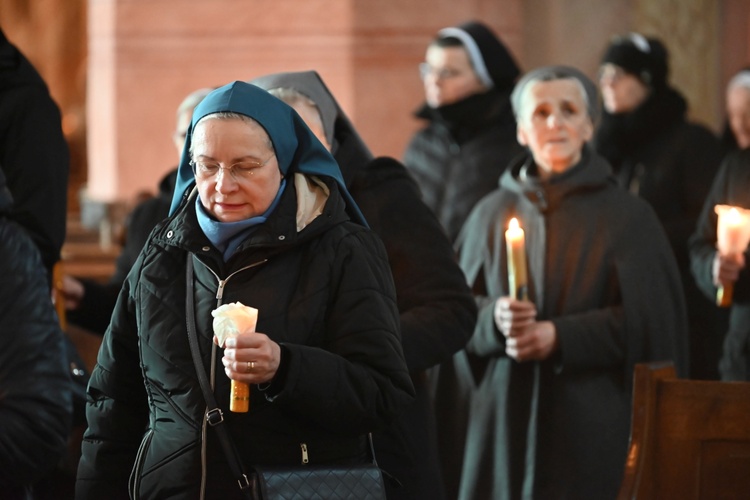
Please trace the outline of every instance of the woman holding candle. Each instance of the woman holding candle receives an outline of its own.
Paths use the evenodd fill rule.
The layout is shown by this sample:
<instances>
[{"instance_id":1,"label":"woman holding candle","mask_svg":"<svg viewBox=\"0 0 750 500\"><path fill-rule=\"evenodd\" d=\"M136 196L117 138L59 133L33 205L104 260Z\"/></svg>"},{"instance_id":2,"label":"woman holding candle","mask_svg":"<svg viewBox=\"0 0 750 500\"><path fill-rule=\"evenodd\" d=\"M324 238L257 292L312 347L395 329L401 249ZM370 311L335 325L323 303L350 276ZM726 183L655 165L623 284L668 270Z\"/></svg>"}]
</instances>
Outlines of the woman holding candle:
<instances>
[{"instance_id":1,"label":"woman holding candle","mask_svg":"<svg viewBox=\"0 0 750 500\"><path fill-rule=\"evenodd\" d=\"M631 405L632 374L635 363L654 360L673 360L681 374L686 374L686 326L684 300L675 260L661 226L650 205L615 186L609 165L588 146L597 113L597 93L591 80L570 67L543 67L521 78L511 97L518 124L518 140L531 154L511 164L501 179L499 188L483 199L473 211L459 239L460 262L480 304L478 324L466 350L473 363L476 388L468 431L460 498L472 499L537 498L614 498L620 483L627 451ZM528 279L528 300L517 299L509 288L507 227L513 217L523 230ZM514 273L520 263L514 258Z\"/></svg>"},{"instance_id":2,"label":"woman holding candle","mask_svg":"<svg viewBox=\"0 0 750 500\"><path fill-rule=\"evenodd\" d=\"M699 287L712 301L716 300L718 290L728 286L732 288L732 299L723 305L729 307L729 325L723 341L722 355L719 364L719 372L722 380L750 380L750 279L746 267L746 250L734 253L723 253L717 249L717 235L718 218L715 205L726 205L746 209L750 208L750 140L750 70L745 69L737 73L728 83L726 97L727 117L732 136L739 149L727 155L714 181L690 242L690 252L693 275Z\"/></svg>"},{"instance_id":3,"label":"woman holding candle","mask_svg":"<svg viewBox=\"0 0 750 500\"><path fill-rule=\"evenodd\" d=\"M180 165L171 216L155 228L123 286L89 386L88 421L77 478L77 498L236 499L244 497L218 441L216 425L225 426L245 467L261 465L349 464L370 462L367 434L393 418L413 397L413 388L402 353L396 297L387 257L379 238L368 227L347 190L337 163L292 108L258 87L236 81L211 92L194 111ZM257 309L257 326L244 328L220 349L214 337L212 312L222 304L237 302ZM186 328L186 318L194 318L199 360L210 381L224 421L208 417ZM251 385L249 412L230 413L230 379Z\"/></svg>"}]
</instances>

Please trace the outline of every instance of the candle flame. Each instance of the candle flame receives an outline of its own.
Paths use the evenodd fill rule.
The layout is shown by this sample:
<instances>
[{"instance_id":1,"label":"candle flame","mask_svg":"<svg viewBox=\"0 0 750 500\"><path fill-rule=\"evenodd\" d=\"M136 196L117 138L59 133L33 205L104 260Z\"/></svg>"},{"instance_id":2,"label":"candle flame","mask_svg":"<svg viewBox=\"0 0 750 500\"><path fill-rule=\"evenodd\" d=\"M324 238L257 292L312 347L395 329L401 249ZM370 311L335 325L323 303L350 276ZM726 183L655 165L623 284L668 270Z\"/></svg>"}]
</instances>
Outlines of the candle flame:
<instances>
[{"instance_id":1,"label":"candle flame","mask_svg":"<svg viewBox=\"0 0 750 500\"><path fill-rule=\"evenodd\" d=\"M518 230L520 227L519 223L517 219L518 218L512 217L514 218L511 218L508 225L508 229L511 230Z\"/></svg>"},{"instance_id":2,"label":"candle flame","mask_svg":"<svg viewBox=\"0 0 750 500\"><path fill-rule=\"evenodd\" d=\"M727 215L727 219L730 224L735 225L740 224L741 222L741 215L739 211L736 207L731 207L728 212Z\"/></svg>"}]
</instances>

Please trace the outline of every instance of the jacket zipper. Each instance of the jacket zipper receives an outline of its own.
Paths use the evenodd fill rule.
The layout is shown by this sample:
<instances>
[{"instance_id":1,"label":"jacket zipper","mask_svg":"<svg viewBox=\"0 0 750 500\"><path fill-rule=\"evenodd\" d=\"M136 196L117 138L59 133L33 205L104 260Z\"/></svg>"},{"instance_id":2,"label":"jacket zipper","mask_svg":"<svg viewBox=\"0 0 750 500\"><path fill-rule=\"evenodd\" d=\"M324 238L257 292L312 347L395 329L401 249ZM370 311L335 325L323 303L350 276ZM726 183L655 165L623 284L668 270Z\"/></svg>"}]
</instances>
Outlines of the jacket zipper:
<instances>
[{"instance_id":1,"label":"jacket zipper","mask_svg":"<svg viewBox=\"0 0 750 500\"><path fill-rule=\"evenodd\" d=\"M217 299L217 308L221 306L223 297L224 289L227 283L232 277L241 272L246 270L266 263L269 259L264 259L236 270L224 279L222 279L207 265L201 259L197 258L195 259L208 270L217 279L218 285L215 298ZM203 420L201 428L201 476L200 499L205 500L205 494L207 475L207 459L206 455L207 445L207 418L206 413L204 410ZM211 389L215 389L216 353L216 345L212 343L211 360L211 367L209 376ZM192 259L192 254L187 257Z\"/></svg>"}]
</instances>

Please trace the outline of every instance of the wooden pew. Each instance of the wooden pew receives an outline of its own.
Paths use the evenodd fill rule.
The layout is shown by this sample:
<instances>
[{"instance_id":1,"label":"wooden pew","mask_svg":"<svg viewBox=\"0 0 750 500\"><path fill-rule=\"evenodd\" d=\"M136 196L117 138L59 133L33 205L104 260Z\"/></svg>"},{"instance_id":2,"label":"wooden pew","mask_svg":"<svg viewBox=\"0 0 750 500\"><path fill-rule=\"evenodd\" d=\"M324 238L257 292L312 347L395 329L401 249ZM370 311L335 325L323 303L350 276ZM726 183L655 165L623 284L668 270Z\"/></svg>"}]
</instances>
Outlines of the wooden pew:
<instances>
[{"instance_id":1,"label":"wooden pew","mask_svg":"<svg viewBox=\"0 0 750 500\"><path fill-rule=\"evenodd\" d=\"M673 365L667 363L637 364L634 376L633 408L629 451L618 500L632 499L750 499L750 382L726 382L677 379Z\"/></svg>"}]
</instances>

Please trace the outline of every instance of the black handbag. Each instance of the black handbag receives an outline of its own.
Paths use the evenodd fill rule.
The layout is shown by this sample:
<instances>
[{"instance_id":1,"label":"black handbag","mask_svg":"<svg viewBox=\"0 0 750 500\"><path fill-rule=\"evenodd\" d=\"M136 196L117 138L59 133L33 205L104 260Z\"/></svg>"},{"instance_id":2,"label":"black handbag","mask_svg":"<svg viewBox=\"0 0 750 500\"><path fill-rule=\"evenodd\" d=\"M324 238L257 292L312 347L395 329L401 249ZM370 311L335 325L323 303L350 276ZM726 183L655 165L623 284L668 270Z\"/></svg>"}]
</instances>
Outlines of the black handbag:
<instances>
[{"instance_id":1,"label":"black handbag","mask_svg":"<svg viewBox=\"0 0 750 500\"><path fill-rule=\"evenodd\" d=\"M382 500L386 499L382 473L375 463L346 466L308 466L286 467L255 467L250 479L253 499L289 499L308 500L312 499L329 500Z\"/></svg>"},{"instance_id":2,"label":"black handbag","mask_svg":"<svg viewBox=\"0 0 750 500\"><path fill-rule=\"evenodd\" d=\"M310 465L265 467L255 466L250 474L246 473L237 450L234 445L225 426L222 411L218 406L201 361L196 331L194 309L193 255L188 254L186 276L187 282L186 312L188 336L193 360L207 407L206 417L208 424L214 427L228 462L239 488L249 500L386 500L383 473L376 463L371 434L368 434L372 463L345 465Z\"/></svg>"}]
</instances>

